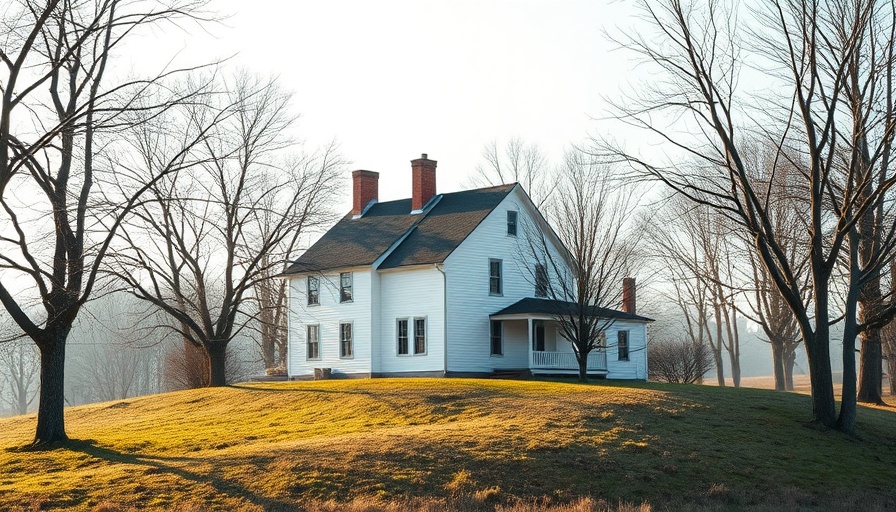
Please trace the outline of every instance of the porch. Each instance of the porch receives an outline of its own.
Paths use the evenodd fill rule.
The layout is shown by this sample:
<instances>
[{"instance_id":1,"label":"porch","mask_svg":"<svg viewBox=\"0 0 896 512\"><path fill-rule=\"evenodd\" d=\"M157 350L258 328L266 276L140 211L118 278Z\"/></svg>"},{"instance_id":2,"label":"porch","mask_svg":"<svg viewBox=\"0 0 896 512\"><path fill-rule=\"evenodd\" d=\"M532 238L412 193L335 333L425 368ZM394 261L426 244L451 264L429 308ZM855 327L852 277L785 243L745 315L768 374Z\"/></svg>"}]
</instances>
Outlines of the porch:
<instances>
[{"instance_id":1,"label":"porch","mask_svg":"<svg viewBox=\"0 0 896 512\"><path fill-rule=\"evenodd\" d=\"M551 315L536 311L509 312L503 311L490 316L491 325L492 355L499 354L518 362L520 369L524 363L532 375L577 375L579 370L578 362L571 342L562 335L557 322ZM587 375L600 377L607 375L608 369L606 349L597 349L589 353L587 363Z\"/></svg>"},{"instance_id":2,"label":"porch","mask_svg":"<svg viewBox=\"0 0 896 512\"><path fill-rule=\"evenodd\" d=\"M529 368L532 374L578 374L579 368L575 352L547 351L532 351L530 354ZM602 376L607 374L607 359L605 350L593 350L588 356L586 374Z\"/></svg>"}]
</instances>

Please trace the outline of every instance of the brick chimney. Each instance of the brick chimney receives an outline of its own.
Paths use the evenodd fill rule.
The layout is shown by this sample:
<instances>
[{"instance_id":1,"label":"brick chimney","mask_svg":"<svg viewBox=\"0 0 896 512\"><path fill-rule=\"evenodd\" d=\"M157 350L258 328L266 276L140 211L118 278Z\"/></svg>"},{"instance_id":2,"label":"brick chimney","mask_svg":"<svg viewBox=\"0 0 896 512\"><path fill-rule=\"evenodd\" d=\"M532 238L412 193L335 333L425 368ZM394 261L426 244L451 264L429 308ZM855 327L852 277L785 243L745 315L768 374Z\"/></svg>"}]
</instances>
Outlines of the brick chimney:
<instances>
[{"instance_id":1,"label":"brick chimney","mask_svg":"<svg viewBox=\"0 0 896 512\"><path fill-rule=\"evenodd\" d=\"M428 155L424 153L420 158L411 161L412 167L412 211L420 211L423 207L436 193L436 169L437 161L428 159Z\"/></svg>"},{"instance_id":2,"label":"brick chimney","mask_svg":"<svg viewBox=\"0 0 896 512\"><path fill-rule=\"evenodd\" d=\"M622 286L622 305L621 310L626 313L632 314L636 314L636 286L635 279L631 277L627 277L623 279Z\"/></svg>"},{"instance_id":3,"label":"brick chimney","mask_svg":"<svg viewBox=\"0 0 896 512\"><path fill-rule=\"evenodd\" d=\"M366 170L356 170L352 172L353 184L353 204L352 215L356 217L361 215L364 210L372 201L376 202L378 198L378 181L379 173Z\"/></svg>"}]
</instances>

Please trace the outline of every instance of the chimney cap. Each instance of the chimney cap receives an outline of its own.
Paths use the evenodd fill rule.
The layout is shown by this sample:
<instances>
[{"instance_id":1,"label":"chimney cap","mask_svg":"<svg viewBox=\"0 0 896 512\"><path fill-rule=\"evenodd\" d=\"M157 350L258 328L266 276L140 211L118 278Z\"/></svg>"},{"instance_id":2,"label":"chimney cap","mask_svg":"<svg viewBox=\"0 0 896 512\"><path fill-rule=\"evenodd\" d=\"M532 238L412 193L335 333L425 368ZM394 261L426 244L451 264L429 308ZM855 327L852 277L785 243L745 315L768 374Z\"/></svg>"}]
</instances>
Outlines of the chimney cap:
<instances>
[{"instance_id":1,"label":"chimney cap","mask_svg":"<svg viewBox=\"0 0 896 512\"><path fill-rule=\"evenodd\" d=\"M421 156L422 159L428 159L428 154L424 153L422 153Z\"/></svg>"}]
</instances>

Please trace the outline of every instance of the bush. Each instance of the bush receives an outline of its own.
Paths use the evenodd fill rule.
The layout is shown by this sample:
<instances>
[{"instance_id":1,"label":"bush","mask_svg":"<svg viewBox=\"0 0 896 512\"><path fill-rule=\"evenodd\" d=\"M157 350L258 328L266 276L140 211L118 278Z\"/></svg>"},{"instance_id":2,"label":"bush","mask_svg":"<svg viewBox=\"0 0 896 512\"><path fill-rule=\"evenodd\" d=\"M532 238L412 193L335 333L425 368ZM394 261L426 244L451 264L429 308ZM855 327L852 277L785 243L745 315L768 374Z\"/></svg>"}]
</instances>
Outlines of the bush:
<instances>
[{"instance_id":1,"label":"bush","mask_svg":"<svg viewBox=\"0 0 896 512\"><path fill-rule=\"evenodd\" d=\"M707 345L700 345L687 341L681 341L664 341L652 342L648 348L648 372L650 380L674 383L693 383L698 381L712 368L712 355Z\"/></svg>"}]
</instances>

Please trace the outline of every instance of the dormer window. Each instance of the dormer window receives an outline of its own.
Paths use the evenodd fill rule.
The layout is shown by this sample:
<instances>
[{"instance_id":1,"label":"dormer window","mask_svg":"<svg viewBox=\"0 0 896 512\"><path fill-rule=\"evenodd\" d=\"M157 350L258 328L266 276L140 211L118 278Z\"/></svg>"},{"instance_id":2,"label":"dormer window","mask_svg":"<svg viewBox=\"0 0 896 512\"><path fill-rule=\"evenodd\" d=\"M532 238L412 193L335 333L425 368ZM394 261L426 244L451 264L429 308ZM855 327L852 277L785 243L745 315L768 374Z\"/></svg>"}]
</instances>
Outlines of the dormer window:
<instances>
[{"instance_id":1,"label":"dormer window","mask_svg":"<svg viewBox=\"0 0 896 512\"><path fill-rule=\"evenodd\" d=\"M512 236L517 236L517 219L518 211L507 210L507 235Z\"/></svg>"}]
</instances>

